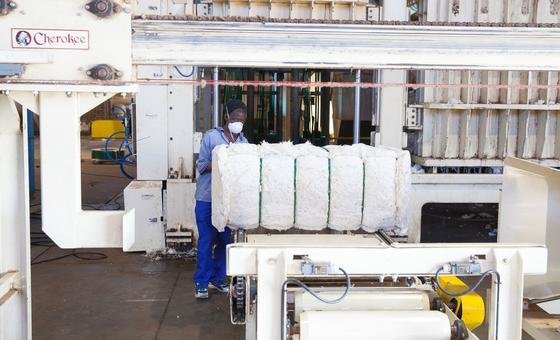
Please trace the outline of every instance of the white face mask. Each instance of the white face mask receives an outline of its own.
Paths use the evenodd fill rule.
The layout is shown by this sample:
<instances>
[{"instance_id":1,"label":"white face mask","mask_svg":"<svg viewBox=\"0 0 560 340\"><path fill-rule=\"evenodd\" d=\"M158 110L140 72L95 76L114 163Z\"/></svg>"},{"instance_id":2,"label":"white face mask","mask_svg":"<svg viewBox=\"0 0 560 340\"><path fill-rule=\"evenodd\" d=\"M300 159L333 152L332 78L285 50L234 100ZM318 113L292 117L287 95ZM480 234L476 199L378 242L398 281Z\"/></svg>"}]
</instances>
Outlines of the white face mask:
<instances>
[{"instance_id":1,"label":"white face mask","mask_svg":"<svg viewBox=\"0 0 560 340\"><path fill-rule=\"evenodd\" d=\"M232 122L234 123L229 123L228 126L229 131L234 134L238 134L242 131L243 127L243 123L241 122Z\"/></svg>"}]
</instances>

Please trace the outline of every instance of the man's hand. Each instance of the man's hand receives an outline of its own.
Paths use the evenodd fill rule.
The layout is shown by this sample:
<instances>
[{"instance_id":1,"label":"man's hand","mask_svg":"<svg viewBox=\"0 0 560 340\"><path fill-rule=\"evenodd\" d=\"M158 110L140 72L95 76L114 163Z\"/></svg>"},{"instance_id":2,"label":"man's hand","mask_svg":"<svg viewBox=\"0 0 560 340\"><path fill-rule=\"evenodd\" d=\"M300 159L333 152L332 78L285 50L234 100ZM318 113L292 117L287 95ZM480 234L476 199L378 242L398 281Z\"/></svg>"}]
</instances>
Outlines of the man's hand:
<instances>
[{"instance_id":1,"label":"man's hand","mask_svg":"<svg viewBox=\"0 0 560 340\"><path fill-rule=\"evenodd\" d=\"M212 170L212 165L210 162L206 168L206 171L211 172Z\"/></svg>"}]
</instances>

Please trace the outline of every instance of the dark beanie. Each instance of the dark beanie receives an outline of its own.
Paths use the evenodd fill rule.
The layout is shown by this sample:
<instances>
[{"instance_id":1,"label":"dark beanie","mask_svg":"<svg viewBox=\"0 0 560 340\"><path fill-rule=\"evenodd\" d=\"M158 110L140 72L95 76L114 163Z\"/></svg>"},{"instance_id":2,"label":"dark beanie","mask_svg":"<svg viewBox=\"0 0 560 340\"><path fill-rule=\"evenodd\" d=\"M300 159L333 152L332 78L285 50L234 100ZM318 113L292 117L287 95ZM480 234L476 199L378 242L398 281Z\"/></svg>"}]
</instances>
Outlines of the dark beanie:
<instances>
[{"instance_id":1,"label":"dark beanie","mask_svg":"<svg viewBox=\"0 0 560 340\"><path fill-rule=\"evenodd\" d=\"M228 101L226 105L226 114L230 114L234 111L238 109L242 109L242 110L246 115L247 113L247 108L245 104L240 100L236 99L232 99Z\"/></svg>"}]
</instances>

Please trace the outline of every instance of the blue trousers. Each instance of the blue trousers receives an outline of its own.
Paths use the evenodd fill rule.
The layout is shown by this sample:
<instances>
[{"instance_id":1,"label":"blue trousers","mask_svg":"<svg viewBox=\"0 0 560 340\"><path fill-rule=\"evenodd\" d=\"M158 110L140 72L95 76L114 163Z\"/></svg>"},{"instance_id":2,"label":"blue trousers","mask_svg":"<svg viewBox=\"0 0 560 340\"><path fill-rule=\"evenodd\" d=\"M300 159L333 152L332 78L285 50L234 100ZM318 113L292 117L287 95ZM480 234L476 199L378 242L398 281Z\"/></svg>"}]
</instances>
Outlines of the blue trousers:
<instances>
[{"instance_id":1,"label":"blue trousers","mask_svg":"<svg viewBox=\"0 0 560 340\"><path fill-rule=\"evenodd\" d=\"M224 232L220 232L212 226L211 215L211 202L197 201L195 207L196 220L199 236L197 250L197 268L193 278L195 283L203 287L207 286L209 282L213 282L220 283L224 281L226 276L226 247L231 241L231 230L226 227Z\"/></svg>"}]
</instances>

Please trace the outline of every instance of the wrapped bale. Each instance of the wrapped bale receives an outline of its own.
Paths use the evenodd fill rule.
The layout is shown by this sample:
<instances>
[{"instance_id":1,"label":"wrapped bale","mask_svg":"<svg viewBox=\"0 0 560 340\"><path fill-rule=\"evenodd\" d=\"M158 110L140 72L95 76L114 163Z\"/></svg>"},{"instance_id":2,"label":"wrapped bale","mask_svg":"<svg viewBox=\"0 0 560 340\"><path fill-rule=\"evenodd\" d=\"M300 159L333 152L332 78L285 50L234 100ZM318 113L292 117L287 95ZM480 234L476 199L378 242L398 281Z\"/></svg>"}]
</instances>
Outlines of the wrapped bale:
<instances>
[{"instance_id":1,"label":"wrapped bale","mask_svg":"<svg viewBox=\"0 0 560 340\"><path fill-rule=\"evenodd\" d=\"M397 199L396 170L396 165L397 153L387 149L362 146L362 155L365 167L364 177L364 194L362 227L365 231L374 232L380 229L395 229L397 224L396 220L397 210L396 203Z\"/></svg>"},{"instance_id":2,"label":"wrapped bale","mask_svg":"<svg viewBox=\"0 0 560 340\"><path fill-rule=\"evenodd\" d=\"M408 235L409 213L409 204L412 187L411 186L411 160L409 151L384 147L382 147L393 151L397 154L396 165L396 218L395 222L397 227L396 232L400 235Z\"/></svg>"},{"instance_id":3,"label":"wrapped bale","mask_svg":"<svg viewBox=\"0 0 560 340\"><path fill-rule=\"evenodd\" d=\"M284 230L292 227L294 223L295 199L294 171L295 157L295 148L291 142L283 142L285 143L273 144L263 143L261 146L261 226L268 229Z\"/></svg>"},{"instance_id":4,"label":"wrapped bale","mask_svg":"<svg viewBox=\"0 0 560 340\"><path fill-rule=\"evenodd\" d=\"M228 155L227 145L219 145L212 152L212 171L211 175L212 179L211 191L212 197L212 223L214 227L222 232L227 225L229 217L229 200L230 194L229 189L230 187L226 184L229 178L229 171L226 170L228 167L227 161Z\"/></svg>"},{"instance_id":5,"label":"wrapped bale","mask_svg":"<svg viewBox=\"0 0 560 340\"><path fill-rule=\"evenodd\" d=\"M216 147L213 152L212 170L212 221L215 228L221 231L227 226L233 229L252 229L258 227L259 221L260 177L260 169L259 146L251 144L231 144Z\"/></svg>"},{"instance_id":6,"label":"wrapped bale","mask_svg":"<svg viewBox=\"0 0 560 340\"><path fill-rule=\"evenodd\" d=\"M408 214L409 200L411 188L410 155L408 151L381 146L375 148L362 145L362 157L365 163L365 181L364 198L363 229L371 232L381 229L390 229L401 235L406 235L408 228Z\"/></svg>"},{"instance_id":7,"label":"wrapped bale","mask_svg":"<svg viewBox=\"0 0 560 340\"><path fill-rule=\"evenodd\" d=\"M330 165L330 195L328 228L339 230L355 230L361 227L362 219L362 215L364 172L364 165L361 155L361 147L358 145L349 145L337 146L333 145L325 148L329 151Z\"/></svg>"},{"instance_id":8,"label":"wrapped bale","mask_svg":"<svg viewBox=\"0 0 560 340\"><path fill-rule=\"evenodd\" d=\"M234 228L252 229L260 225L268 229L286 230L293 226L300 229L319 230L329 227L336 230L355 230L361 227L366 231L373 232L382 229L390 229L402 235L407 233L408 202L411 189L410 176L410 154L406 151L381 147L372 147L364 145L315 147L308 143L294 146L290 143L270 144L260 145L238 144L217 147L213 154L212 190L213 200L213 224L220 231L226 226Z\"/></svg>"},{"instance_id":9,"label":"wrapped bale","mask_svg":"<svg viewBox=\"0 0 560 340\"><path fill-rule=\"evenodd\" d=\"M296 163L296 198L295 227L307 230L319 230L324 229L327 225L329 202L329 185L328 152L324 149L306 143L294 146L297 152Z\"/></svg>"}]
</instances>

